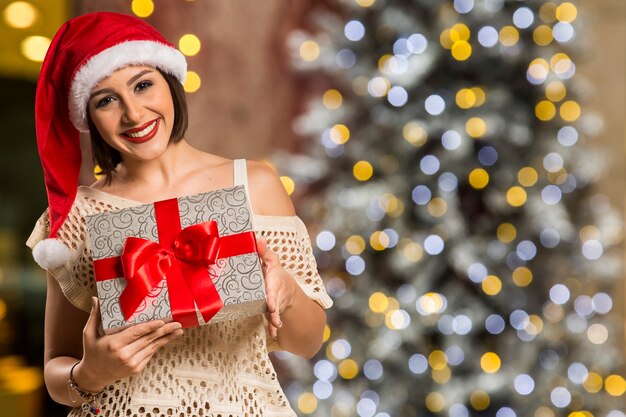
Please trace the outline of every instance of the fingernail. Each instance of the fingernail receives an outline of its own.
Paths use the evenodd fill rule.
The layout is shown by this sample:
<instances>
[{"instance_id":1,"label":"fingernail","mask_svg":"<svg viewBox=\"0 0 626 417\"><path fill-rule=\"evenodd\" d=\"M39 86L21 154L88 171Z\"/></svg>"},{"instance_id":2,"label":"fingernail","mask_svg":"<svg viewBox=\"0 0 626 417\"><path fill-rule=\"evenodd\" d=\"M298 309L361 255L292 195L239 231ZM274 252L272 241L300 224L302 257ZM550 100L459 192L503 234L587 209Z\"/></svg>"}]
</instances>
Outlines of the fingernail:
<instances>
[{"instance_id":1,"label":"fingernail","mask_svg":"<svg viewBox=\"0 0 626 417\"><path fill-rule=\"evenodd\" d=\"M283 325L282 321L279 321L279 326L277 327L282 328Z\"/></svg>"}]
</instances>

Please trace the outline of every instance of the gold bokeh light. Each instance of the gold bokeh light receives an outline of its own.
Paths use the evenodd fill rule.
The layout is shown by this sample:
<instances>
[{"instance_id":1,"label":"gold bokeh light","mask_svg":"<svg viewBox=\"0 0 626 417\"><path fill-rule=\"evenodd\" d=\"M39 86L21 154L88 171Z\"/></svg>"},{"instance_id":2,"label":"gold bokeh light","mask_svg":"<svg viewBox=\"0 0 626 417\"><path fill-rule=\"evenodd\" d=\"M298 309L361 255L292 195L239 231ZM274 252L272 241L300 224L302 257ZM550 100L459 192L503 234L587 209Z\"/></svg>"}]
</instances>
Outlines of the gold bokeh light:
<instances>
[{"instance_id":1,"label":"gold bokeh light","mask_svg":"<svg viewBox=\"0 0 626 417\"><path fill-rule=\"evenodd\" d=\"M184 84L184 90L188 93L192 93L198 91L201 86L201 79L198 73L194 71L188 71Z\"/></svg>"},{"instance_id":2,"label":"gold bokeh light","mask_svg":"<svg viewBox=\"0 0 626 417\"><path fill-rule=\"evenodd\" d=\"M144 18L149 17L154 11L154 4L152 0L133 0L131 4L131 9L134 14L139 17Z\"/></svg>"},{"instance_id":3,"label":"gold bokeh light","mask_svg":"<svg viewBox=\"0 0 626 417\"><path fill-rule=\"evenodd\" d=\"M194 56L200 51L201 47L201 41L196 35L192 34L185 34L180 38L178 43L180 51L187 56Z\"/></svg>"},{"instance_id":4,"label":"gold bokeh light","mask_svg":"<svg viewBox=\"0 0 626 417\"><path fill-rule=\"evenodd\" d=\"M35 25L40 18L39 10L31 3L23 1L17 1L8 4L3 11L3 17L7 26L17 29L26 29Z\"/></svg>"},{"instance_id":5,"label":"gold bokeh light","mask_svg":"<svg viewBox=\"0 0 626 417\"><path fill-rule=\"evenodd\" d=\"M319 57L320 53L320 48L316 41L311 40L307 40L301 44L299 52L300 52L300 56L302 60L309 62L315 61Z\"/></svg>"},{"instance_id":6,"label":"gold bokeh light","mask_svg":"<svg viewBox=\"0 0 626 417\"><path fill-rule=\"evenodd\" d=\"M51 41L49 38L42 36L28 36L21 42L20 47L21 53L28 59L32 61L38 62L42 62L50 45Z\"/></svg>"}]
</instances>

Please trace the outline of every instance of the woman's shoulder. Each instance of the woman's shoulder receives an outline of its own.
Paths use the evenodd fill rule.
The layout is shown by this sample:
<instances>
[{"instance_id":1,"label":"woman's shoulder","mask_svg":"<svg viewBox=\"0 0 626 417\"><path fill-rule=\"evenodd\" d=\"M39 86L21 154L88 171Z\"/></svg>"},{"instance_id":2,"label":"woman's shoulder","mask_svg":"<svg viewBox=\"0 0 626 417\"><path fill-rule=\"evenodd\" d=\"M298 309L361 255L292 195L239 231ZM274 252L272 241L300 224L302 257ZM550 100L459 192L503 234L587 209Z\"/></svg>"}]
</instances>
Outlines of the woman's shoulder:
<instances>
[{"instance_id":1,"label":"woman's shoulder","mask_svg":"<svg viewBox=\"0 0 626 417\"><path fill-rule=\"evenodd\" d=\"M295 210L290 198L283 184L275 170L264 162L250 160L246 160L248 180L248 185L250 196L255 214L273 216L291 216L295 215Z\"/></svg>"}]
</instances>

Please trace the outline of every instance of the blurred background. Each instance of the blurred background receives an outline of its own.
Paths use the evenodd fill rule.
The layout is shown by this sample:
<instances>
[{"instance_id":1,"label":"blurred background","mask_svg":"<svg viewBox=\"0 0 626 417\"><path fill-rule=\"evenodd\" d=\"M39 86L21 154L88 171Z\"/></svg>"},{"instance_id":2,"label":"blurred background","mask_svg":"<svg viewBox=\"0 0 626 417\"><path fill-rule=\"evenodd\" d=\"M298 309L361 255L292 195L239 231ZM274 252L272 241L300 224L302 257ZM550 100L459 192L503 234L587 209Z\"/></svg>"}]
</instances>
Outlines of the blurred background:
<instances>
[{"instance_id":1,"label":"blurred background","mask_svg":"<svg viewBox=\"0 0 626 417\"><path fill-rule=\"evenodd\" d=\"M189 142L200 149L226 156L263 160L276 169L309 229L318 265L336 305L329 311L324 347L311 362L280 352L272 357L290 402L299 415L381 417L397 416L624 417L625 401L624 175L626 92L626 3L622 0L310 0L247 2L240 0L135 0L131 1L1 0L0 9L0 416L64 416L67 410L49 400L42 381L45 275L34 263L24 243L46 203L32 120L37 73L51 37L66 18L100 9L137 15L155 26L188 57L189 72L185 86L190 108ZM88 156L81 182L88 184L94 179Z\"/></svg>"}]
</instances>

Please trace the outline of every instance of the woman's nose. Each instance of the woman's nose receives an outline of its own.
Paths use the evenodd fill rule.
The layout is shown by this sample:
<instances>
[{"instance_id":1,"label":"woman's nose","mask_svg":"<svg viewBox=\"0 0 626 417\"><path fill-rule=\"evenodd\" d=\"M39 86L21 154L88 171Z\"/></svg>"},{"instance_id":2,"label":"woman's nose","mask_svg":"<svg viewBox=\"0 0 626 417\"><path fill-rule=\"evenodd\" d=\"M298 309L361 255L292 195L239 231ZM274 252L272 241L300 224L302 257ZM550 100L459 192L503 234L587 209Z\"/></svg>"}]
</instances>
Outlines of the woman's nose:
<instances>
[{"instance_id":1,"label":"woman's nose","mask_svg":"<svg viewBox=\"0 0 626 417\"><path fill-rule=\"evenodd\" d=\"M124 111L122 121L127 124L133 124L141 121L143 114L143 109L141 105L135 101L131 99L124 100Z\"/></svg>"}]
</instances>

